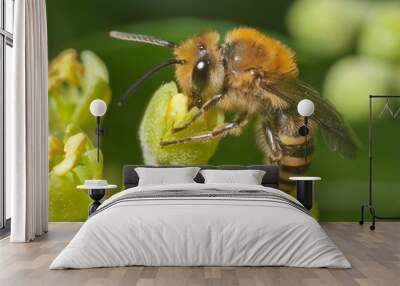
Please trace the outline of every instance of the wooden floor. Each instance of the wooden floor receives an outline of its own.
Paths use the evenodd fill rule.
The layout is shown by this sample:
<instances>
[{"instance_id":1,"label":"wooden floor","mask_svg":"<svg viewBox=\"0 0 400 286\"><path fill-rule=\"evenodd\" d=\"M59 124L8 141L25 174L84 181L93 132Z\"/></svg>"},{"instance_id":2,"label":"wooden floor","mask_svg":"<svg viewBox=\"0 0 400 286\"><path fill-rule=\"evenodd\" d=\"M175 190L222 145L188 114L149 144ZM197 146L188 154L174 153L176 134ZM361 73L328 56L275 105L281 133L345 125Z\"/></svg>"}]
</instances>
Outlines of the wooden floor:
<instances>
[{"instance_id":1,"label":"wooden floor","mask_svg":"<svg viewBox=\"0 0 400 286\"><path fill-rule=\"evenodd\" d=\"M0 241L0 286L35 285L69 286L82 285L138 285L142 286L165 285L169 286L190 285L253 285L257 286L266 285L378 285L386 286L400 285L400 221L391 223L378 223L376 231L371 233L367 225L361 226L356 223L324 223L323 227L344 253L352 264L353 268L348 270L330 269L310 269L279 267L138 267L110 268L79 270L48 270L48 266L54 258L58 254L80 227L80 223L51 223L49 233L45 236L29 244L10 244L7 238Z\"/></svg>"}]
</instances>

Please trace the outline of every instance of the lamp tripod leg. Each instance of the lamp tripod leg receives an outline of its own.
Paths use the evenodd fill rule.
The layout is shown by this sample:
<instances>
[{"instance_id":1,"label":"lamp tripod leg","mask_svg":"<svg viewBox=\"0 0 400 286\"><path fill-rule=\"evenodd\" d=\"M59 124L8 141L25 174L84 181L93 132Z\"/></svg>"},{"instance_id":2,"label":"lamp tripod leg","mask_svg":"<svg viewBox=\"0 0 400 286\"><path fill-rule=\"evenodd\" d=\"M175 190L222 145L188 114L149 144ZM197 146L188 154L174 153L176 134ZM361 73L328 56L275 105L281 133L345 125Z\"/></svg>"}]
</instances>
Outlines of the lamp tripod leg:
<instances>
[{"instance_id":1,"label":"lamp tripod leg","mask_svg":"<svg viewBox=\"0 0 400 286\"><path fill-rule=\"evenodd\" d=\"M372 225L370 226L370 230L375 230L376 217L375 208L371 206L370 207L370 211L372 218Z\"/></svg>"},{"instance_id":2,"label":"lamp tripod leg","mask_svg":"<svg viewBox=\"0 0 400 286\"><path fill-rule=\"evenodd\" d=\"M359 222L360 225L363 225L364 223L364 210L365 206L364 203L361 207L361 218Z\"/></svg>"}]
</instances>

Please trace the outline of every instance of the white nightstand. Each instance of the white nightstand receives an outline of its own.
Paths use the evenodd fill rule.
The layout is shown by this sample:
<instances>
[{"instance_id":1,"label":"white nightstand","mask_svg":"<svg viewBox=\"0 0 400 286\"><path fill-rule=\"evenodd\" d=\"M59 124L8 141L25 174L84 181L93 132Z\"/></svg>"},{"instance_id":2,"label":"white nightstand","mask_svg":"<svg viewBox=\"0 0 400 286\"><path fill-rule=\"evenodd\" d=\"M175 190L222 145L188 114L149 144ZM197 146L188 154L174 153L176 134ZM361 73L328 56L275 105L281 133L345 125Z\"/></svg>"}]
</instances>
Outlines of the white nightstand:
<instances>
[{"instance_id":1,"label":"white nightstand","mask_svg":"<svg viewBox=\"0 0 400 286\"><path fill-rule=\"evenodd\" d=\"M113 189L117 188L117 185L108 184L108 185L97 186L91 185L90 186L86 185L81 185L77 186L77 189L84 189L88 190L88 193L90 197L93 201L93 203L89 205L88 210L89 217L101 204L100 200L104 197L106 190L111 189Z\"/></svg>"},{"instance_id":2,"label":"white nightstand","mask_svg":"<svg viewBox=\"0 0 400 286\"><path fill-rule=\"evenodd\" d=\"M290 177L289 179L293 181L296 181L297 187L297 200L301 202L304 206L306 208L309 210L312 208L313 204L313 200L314 182L322 179L319 177L301 176L297 176L299 177Z\"/></svg>"}]
</instances>

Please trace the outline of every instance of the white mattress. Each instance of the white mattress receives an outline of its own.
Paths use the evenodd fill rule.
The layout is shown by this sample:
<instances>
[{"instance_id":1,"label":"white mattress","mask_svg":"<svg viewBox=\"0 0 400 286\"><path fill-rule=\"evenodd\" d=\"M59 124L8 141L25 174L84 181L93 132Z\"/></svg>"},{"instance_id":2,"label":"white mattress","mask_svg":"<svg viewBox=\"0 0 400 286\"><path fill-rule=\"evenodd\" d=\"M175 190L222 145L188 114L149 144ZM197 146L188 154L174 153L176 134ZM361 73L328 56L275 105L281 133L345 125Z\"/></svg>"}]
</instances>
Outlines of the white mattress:
<instances>
[{"instance_id":1,"label":"white mattress","mask_svg":"<svg viewBox=\"0 0 400 286\"><path fill-rule=\"evenodd\" d=\"M172 190L199 190L212 189L221 191L228 190L260 190L281 196L298 204L296 200L276 189L250 185L210 184L178 184L180 185L146 186L128 189L113 196L100 206L103 210L88 219L73 239L51 264L49 269L105 267L136 265L157 266L278 266L350 268L350 264L341 252L327 235L315 219L292 205L272 200L253 198L184 197L139 199L118 201L123 197L136 192Z\"/></svg>"}]
</instances>

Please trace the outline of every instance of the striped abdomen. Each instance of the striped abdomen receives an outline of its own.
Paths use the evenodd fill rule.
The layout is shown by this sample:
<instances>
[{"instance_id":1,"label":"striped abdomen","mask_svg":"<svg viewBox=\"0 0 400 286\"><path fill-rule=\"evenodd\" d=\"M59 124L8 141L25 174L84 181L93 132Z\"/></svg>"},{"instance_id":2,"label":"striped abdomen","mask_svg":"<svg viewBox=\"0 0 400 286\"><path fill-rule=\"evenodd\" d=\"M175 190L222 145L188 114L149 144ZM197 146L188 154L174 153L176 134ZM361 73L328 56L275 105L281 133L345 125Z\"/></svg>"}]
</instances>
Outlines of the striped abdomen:
<instances>
[{"instance_id":1,"label":"striped abdomen","mask_svg":"<svg viewBox=\"0 0 400 286\"><path fill-rule=\"evenodd\" d=\"M282 157L279 163L280 171L280 183L279 188L293 195L295 195L296 186L294 181L289 180L290 177L295 176L301 176L305 174L312 160L313 146L313 132L311 132L307 137L298 135L296 136L290 136L283 134L278 135L279 140L282 151Z\"/></svg>"},{"instance_id":2,"label":"striped abdomen","mask_svg":"<svg viewBox=\"0 0 400 286\"><path fill-rule=\"evenodd\" d=\"M280 114L277 121L272 121L265 117L260 117L256 127L256 131L258 144L264 156L264 163L279 165L280 169L280 189L294 195L296 190L295 182L288 179L293 176L301 176L305 174L312 160L313 146L313 137L315 126L311 121L309 126L310 132L307 138L298 134L298 128L304 124L304 118L290 117Z\"/></svg>"}]
</instances>

